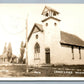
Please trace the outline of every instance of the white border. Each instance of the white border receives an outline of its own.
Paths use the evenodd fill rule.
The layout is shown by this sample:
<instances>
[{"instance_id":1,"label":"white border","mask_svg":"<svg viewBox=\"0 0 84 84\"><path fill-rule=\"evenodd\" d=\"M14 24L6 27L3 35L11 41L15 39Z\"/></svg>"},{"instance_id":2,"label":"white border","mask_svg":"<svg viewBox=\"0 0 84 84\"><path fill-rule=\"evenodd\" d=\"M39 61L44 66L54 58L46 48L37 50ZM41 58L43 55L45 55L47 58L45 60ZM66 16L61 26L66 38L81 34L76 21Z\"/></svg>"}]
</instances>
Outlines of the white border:
<instances>
[{"instance_id":1,"label":"white border","mask_svg":"<svg viewBox=\"0 0 84 84\"><path fill-rule=\"evenodd\" d=\"M18 77L20 78L16 77L12 77L14 78L0 78L0 81L4 81L2 80L6 81L4 80L9 81L48 81L46 80L51 81L76 81L74 80L79 81L80 80L84 81L84 77Z\"/></svg>"}]
</instances>

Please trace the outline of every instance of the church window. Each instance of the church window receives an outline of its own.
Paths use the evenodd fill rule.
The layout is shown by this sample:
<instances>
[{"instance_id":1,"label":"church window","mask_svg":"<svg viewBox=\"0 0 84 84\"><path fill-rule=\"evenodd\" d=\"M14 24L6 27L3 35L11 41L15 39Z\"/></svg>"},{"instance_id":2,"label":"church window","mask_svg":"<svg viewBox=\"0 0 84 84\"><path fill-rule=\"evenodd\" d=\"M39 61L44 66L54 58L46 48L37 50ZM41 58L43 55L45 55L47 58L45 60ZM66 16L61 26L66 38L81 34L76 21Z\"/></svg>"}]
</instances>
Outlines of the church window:
<instances>
[{"instance_id":1,"label":"church window","mask_svg":"<svg viewBox=\"0 0 84 84\"><path fill-rule=\"evenodd\" d=\"M79 59L81 59L81 48L79 46Z\"/></svg>"},{"instance_id":2,"label":"church window","mask_svg":"<svg viewBox=\"0 0 84 84\"><path fill-rule=\"evenodd\" d=\"M48 26L48 23L46 23L46 26Z\"/></svg>"},{"instance_id":3,"label":"church window","mask_svg":"<svg viewBox=\"0 0 84 84\"><path fill-rule=\"evenodd\" d=\"M72 45L72 58L74 61L74 47Z\"/></svg>"},{"instance_id":4,"label":"church window","mask_svg":"<svg viewBox=\"0 0 84 84\"><path fill-rule=\"evenodd\" d=\"M53 24L56 26L56 23Z\"/></svg>"},{"instance_id":5,"label":"church window","mask_svg":"<svg viewBox=\"0 0 84 84\"><path fill-rule=\"evenodd\" d=\"M34 47L34 57L35 59L39 59L40 47L40 46L37 42Z\"/></svg>"},{"instance_id":6,"label":"church window","mask_svg":"<svg viewBox=\"0 0 84 84\"><path fill-rule=\"evenodd\" d=\"M36 39L38 39L38 35L36 35Z\"/></svg>"},{"instance_id":7,"label":"church window","mask_svg":"<svg viewBox=\"0 0 84 84\"><path fill-rule=\"evenodd\" d=\"M56 16L56 12L53 12L53 16Z\"/></svg>"},{"instance_id":8,"label":"church window","mask_svg":"<svg viewBox=\"0 0 84 84\"><path fill-rule=\"evenodd\" d=\"M48 16L48 13L46 13L46 16Z\"/></svg>"}]
</instances>

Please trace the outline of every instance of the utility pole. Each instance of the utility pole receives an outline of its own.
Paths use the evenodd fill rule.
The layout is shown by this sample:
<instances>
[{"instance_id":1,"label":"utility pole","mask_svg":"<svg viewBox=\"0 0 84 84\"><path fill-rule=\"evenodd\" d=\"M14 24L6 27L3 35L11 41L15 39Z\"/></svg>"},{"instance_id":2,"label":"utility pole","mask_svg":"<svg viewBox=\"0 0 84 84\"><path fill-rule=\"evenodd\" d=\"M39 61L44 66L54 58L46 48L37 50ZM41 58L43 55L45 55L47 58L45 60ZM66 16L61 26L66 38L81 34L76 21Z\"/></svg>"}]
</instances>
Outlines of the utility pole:
<instances>
[{"instance_id":1,"label":"utility pole","mask_svg":"<svg viewBox=\"0 0 84 84\"><path fill-rule=\"evenodd\" d=\"M29 72L28 67L28 18L27 16L26 23L26 72L28 73Z\"/></svg>"}]
</instances>

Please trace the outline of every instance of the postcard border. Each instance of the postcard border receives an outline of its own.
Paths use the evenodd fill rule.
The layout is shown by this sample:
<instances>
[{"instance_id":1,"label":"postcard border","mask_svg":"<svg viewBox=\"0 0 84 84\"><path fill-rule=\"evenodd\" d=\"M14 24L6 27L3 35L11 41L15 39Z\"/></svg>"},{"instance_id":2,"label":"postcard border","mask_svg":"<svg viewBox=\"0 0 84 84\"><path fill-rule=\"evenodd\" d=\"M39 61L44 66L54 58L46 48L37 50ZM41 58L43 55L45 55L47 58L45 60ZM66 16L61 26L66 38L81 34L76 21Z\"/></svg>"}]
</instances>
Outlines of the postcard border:
<instances>
[{"instance_id":1,"label":"postcard border","mask_svg":"<svg viewBox=\"0 0 84 84\"><path fill-rule=\"evenodd\" d=\"M3 4L3 3L10 3L11 4L11 3L17 3L20 4L20 3L23 3L23 4L26 3L26 4L35 3L39 4L39 3L42 3L43 4L43 3L54 3L54 4L56 3L57 4L57 3L66 3L67 4L67 3L71 3L74 4L75 3L75 4L84 4L84 0L0 0L0 4ZM81 82L84 83L84 80L30 80L30 81L29 80L23 80L21 81L21 80L0 80L0 83L2 83L2 82L5 83L6 82L6 84L8 83L9 84L10 81L12 83L14 82L14 84L18 83L21 84L20 82L24 83L27 82L27 84L28 84L29 82L35 83L35 82L39 82L40 83L40 82L45 82L46 83L46 82L55 82L55 83L60 84L61 81L64 84L64 82L67 82L68 83L68 82L75 83L77 84L78 82ZM76 82L77 82L77 83Z\"/></svg>"}]
</instances>

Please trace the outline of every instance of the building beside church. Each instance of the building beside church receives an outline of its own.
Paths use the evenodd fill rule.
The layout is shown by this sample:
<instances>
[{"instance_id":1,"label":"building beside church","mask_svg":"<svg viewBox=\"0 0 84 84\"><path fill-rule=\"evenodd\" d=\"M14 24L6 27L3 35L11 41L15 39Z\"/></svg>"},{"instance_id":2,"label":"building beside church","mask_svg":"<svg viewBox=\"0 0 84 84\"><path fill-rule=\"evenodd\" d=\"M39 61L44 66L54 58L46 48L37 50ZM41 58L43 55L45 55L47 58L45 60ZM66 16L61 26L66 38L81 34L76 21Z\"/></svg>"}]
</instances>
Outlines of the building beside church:
<instances>
[{"instance_id":1,"label":"building beside church","mask_svg":"<svg viewBox=\"0 0 84 84\"><path fill-rule=\"evenodd\" d=\"M84 64L84 41L77 36L72 34L67 33L62 31L60 31L59 24L61 20L57 18L57 16L59 13L59 12L49 7L45 6L44 10L43 10L42 14L45 18L42 20L42 24L35 23L28 37L28 64L31 65L36 66L34 65L50 64L58 65L59 64L64 64L71 65Z\"/></svg>"}]
</instances>

